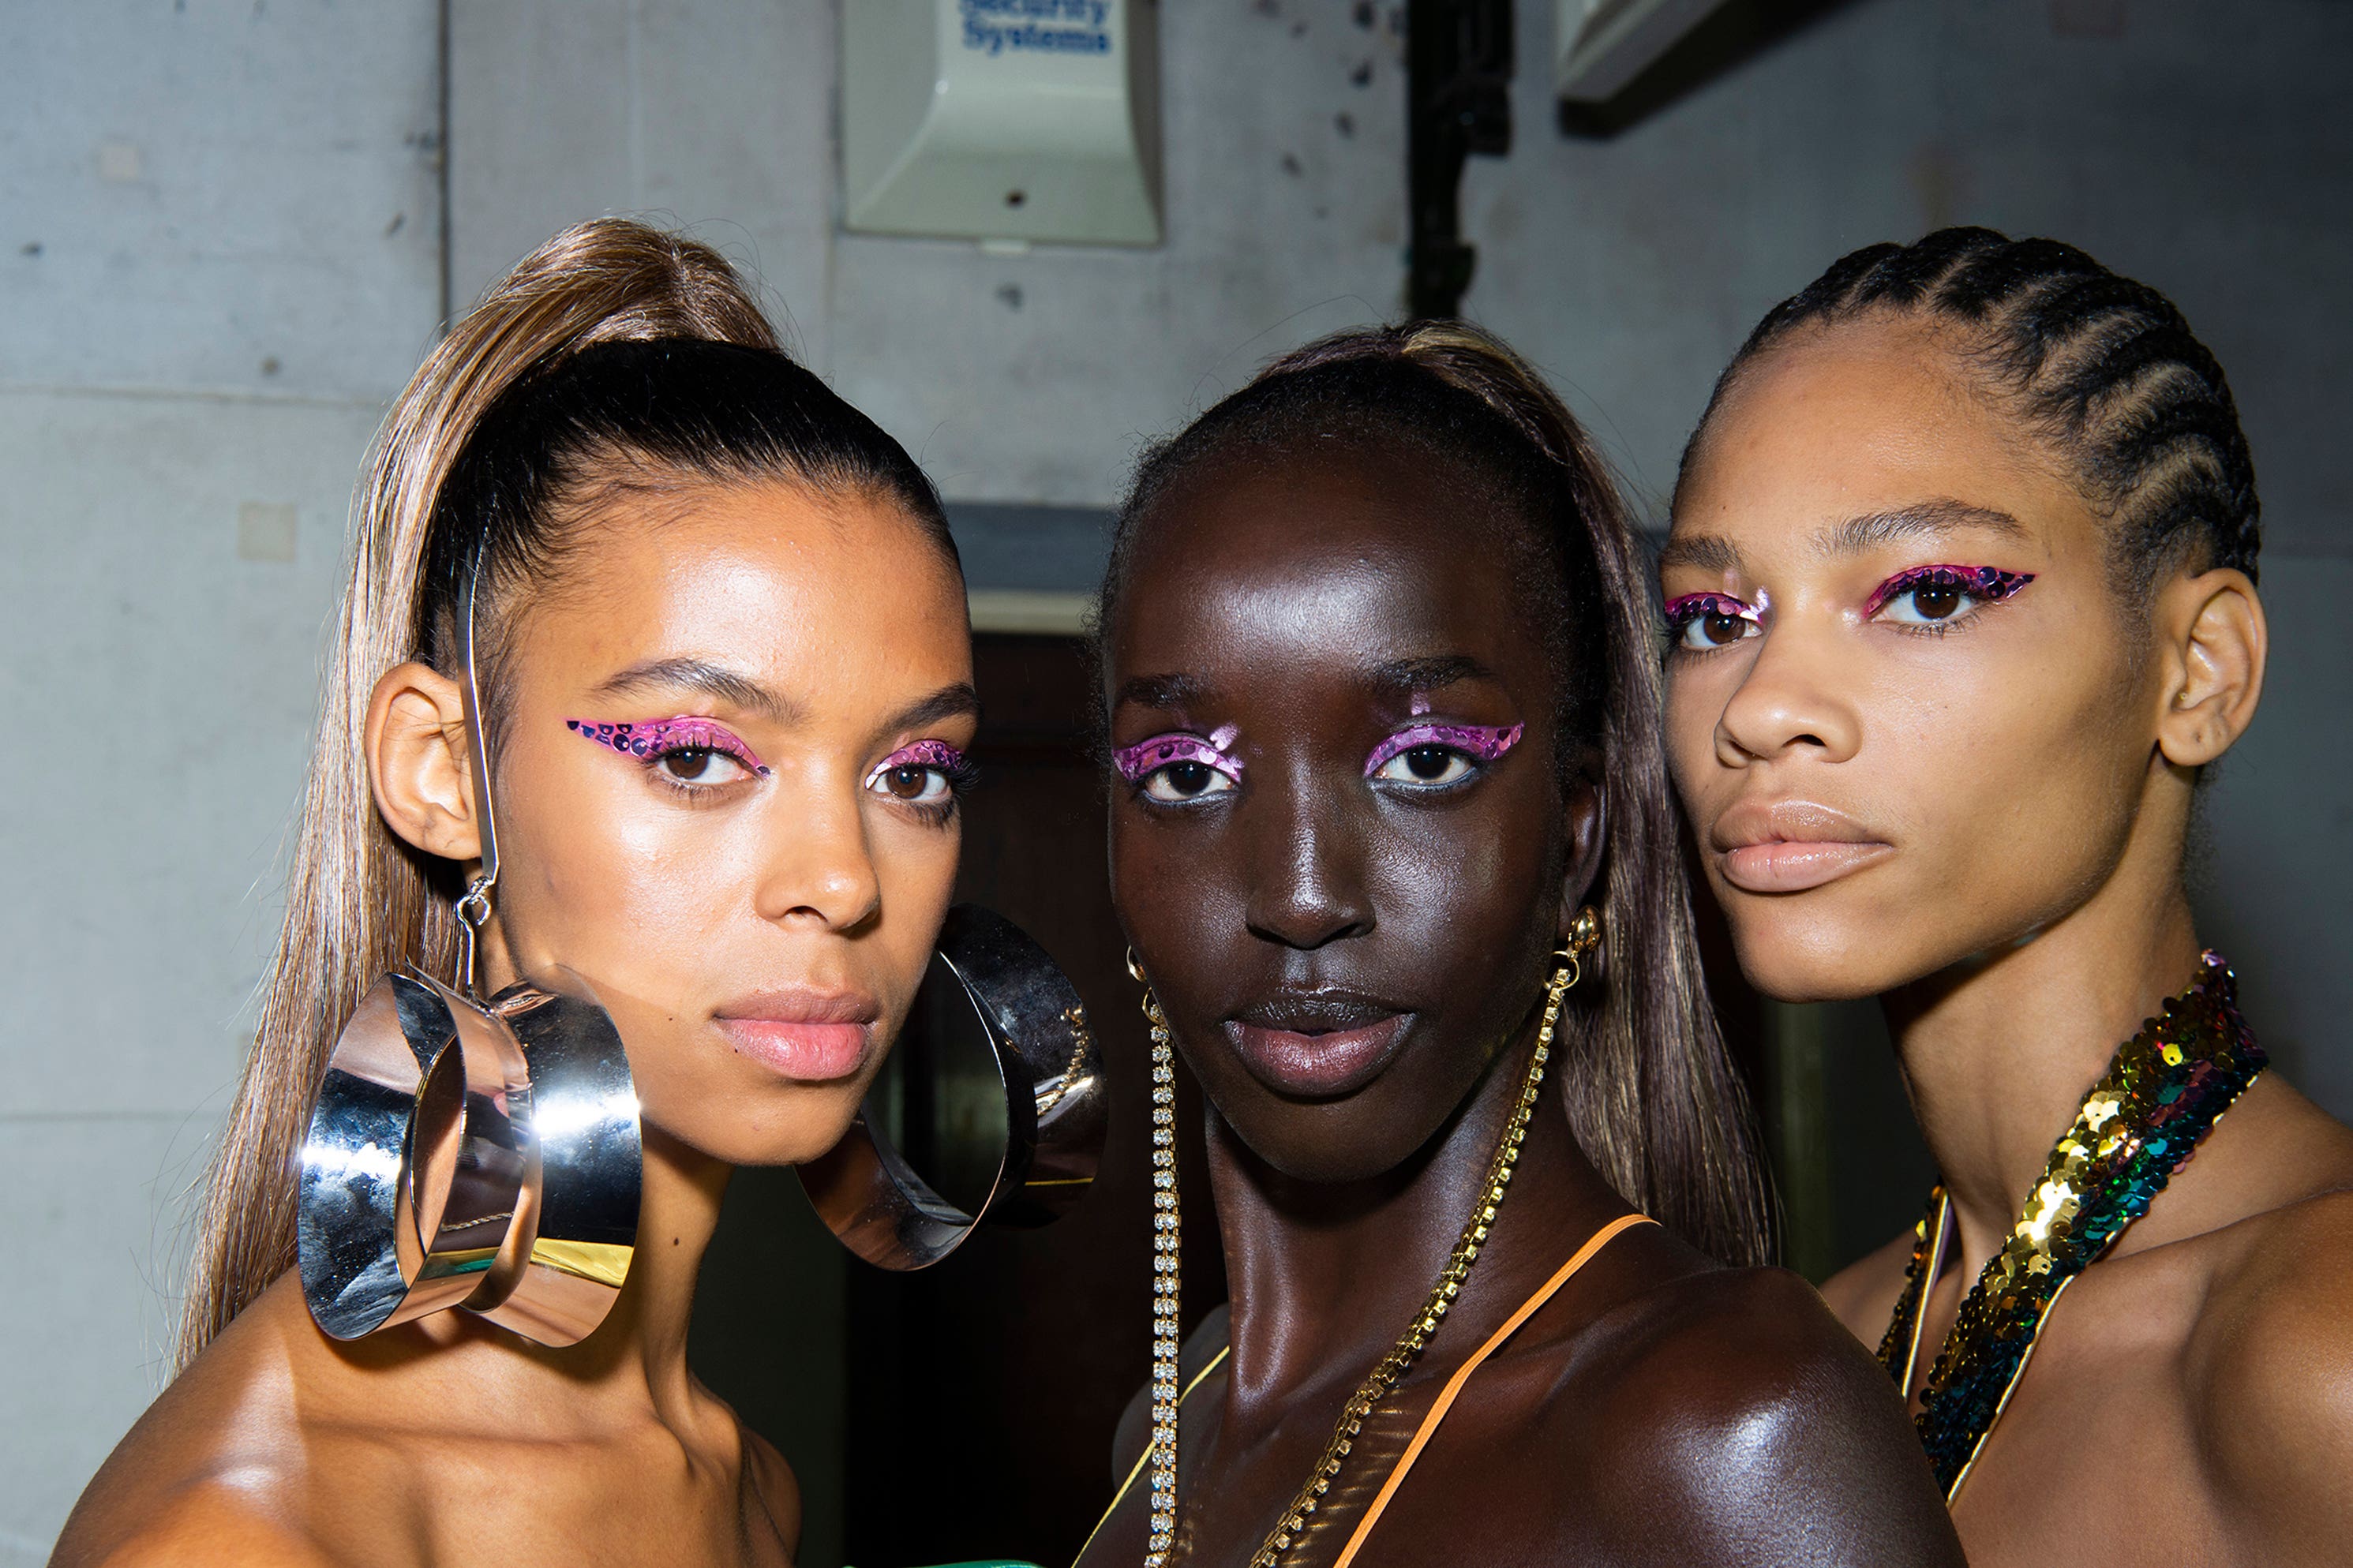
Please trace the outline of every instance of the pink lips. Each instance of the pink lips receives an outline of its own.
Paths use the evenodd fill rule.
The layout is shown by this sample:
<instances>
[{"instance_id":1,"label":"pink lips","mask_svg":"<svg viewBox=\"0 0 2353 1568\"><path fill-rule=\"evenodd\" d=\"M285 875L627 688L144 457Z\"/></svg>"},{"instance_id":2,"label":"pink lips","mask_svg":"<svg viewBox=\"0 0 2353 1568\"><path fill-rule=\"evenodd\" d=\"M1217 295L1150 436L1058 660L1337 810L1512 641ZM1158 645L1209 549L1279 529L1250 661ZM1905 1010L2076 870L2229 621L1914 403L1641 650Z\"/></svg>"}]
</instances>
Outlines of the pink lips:
<instances>
[{"instance_id":1,"label":"pink lips","mask_svg":"<svg viewBox=\"0 0 2353 1568\"><path fill-rule=\"evenodd\" d=\"M1280 1093L1303 1098L1333 1098L1349 1093L1370 1082L1388 1062L1402 1035L1406 1015L1393 1014L1377 1021L1350 1028L1309 1033L1231 1021L1226 1026L1245 1066L1263 1083Z\"/></svg>"},{"instance_id":2,"label":"pink lips","mask_svg":"<svg viewBox=\"0 0 2353 1568\"><path fill-rule=\"evenodd\" d=\"M866 1059L879 1007L872 998L859 993L792 990L744 998L724 1005L714 1017L714 1024L740 1054L754 1058L786 1079L807 1082L823 1082L849 1077L858 1071Z\"/></svg>"},{"instance_id":3,"label":"pink lips","mask_svg":"<svg viewBox=\"0 0 2353 1568\"><path fill-rule=\"evenodd\" d=\"M1789 893L1820 887L1860 870L1893 854L1894 846L1832 807L1802 801L1743 802L1723 814L1710 833L1710 846L1720 853L1723 875L1735 888L1752 893Z\"/></svg>"}]
</instances>

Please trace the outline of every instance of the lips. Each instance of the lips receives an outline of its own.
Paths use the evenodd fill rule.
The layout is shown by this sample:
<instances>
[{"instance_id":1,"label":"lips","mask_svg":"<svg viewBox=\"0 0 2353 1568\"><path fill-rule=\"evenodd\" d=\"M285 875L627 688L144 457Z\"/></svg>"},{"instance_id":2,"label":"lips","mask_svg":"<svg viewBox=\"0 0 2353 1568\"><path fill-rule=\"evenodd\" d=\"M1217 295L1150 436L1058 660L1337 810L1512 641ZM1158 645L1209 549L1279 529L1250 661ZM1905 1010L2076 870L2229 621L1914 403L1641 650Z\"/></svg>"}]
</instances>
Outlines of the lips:
<instances>
[{"instance_id":1,"label":"lips","mask_svg":"<svg viewBox=\"0 0 2353 1568\"><path fill-rule=\"evenodd\" d=\"M788 989L744 997L725 1005L714 1012L713 1024L738 1053L763 1064L785 1079L804 1082L826 1082L851 1076L862 1067L870 1052L873 1026L881 1012L872 996L851 990Z\"/></svg>"},{"instance_id":2,"label":"lips","mask_svg":"<svg viewBox=\"0 0 2353 1568\"><path fill-rule=\"evenodd\" d=\"M1300 1099L1331 1099L1352 1093L1377 1078L1397 1053L1411 1014L1372 998L1336 990L1282 992L1244 1007L1223 1026L1243 1065L1265 1086L1280 1094Z\"/></svg>"},{"instance_id":3,"label":"lips","mask_svg":"<svg viewBox=\"0 0 2353 1568\"><path fill-rule=\"evenodd\" d=\"M1812 889L1855 873L1894 854L1894 845L1837 809L1816 803L1788 800L1767 802L1750 800L1738 803L1716 820L1709 837L1725 880L1736 889L1752 893L1791 893Z\"/></svg>"}]
</instances>

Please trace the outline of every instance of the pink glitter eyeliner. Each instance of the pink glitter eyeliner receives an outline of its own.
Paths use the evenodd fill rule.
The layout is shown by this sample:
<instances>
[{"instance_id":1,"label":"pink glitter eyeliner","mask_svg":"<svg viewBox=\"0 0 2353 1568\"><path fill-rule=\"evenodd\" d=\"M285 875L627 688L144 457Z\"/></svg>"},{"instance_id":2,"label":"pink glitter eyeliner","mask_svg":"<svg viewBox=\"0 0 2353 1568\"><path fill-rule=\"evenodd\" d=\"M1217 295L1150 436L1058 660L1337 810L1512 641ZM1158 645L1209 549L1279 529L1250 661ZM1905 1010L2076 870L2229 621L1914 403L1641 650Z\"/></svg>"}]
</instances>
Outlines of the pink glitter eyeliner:
<instances>
[{"instance_id":1,"label":"pink glitter eyeliner","mask_svg":"<svg viewBox=\"0 0 2353 1568\"><path fill-rule=\"evenodd\" d=\"M2035 574L2014 573L1990 567L1947 564L1932 564L1912 568L1894 575L1876 587L1863 607L1866 619L1876 615L1887 603L1905 593L1925 587L1956 589L1985 602L1997 603L2006 599L2034 580Z\"/></svg>"},{"instance_id":2,"label":"pink glitter eyeliner","mask_svg":"<svg viewBox=\"0 0 2353 1568\"><path fill-rule=\"evenodd\" d=\"M1483 763L1492 763L1514 748L1525 732L1523 723L1502 727L1421 724L1391 734L1373 750L1363 769L1368 778L1394 757L1422 746L1440 746L1457 751Z\"/></svg>"},{"instance_id":3,"label":"pink glitter eyeliner","mask_svg":"<svg viewBox=\"0 0 2353 1568\"><path fill-rule=\"evenodd\" d=\"M892 753L876 765L866 777L865 784L871 789L887 773L902 767L923 767L938 769L953 784L966 778L971 771L965 753L946 742L928 739L914 742Z\"/></svg>"},{"instance_id":4,"label":"pink glitter eyeliner","mask_svg":"<svg viewBox=\"0 0 2353 1568\"><path fill-rule=\"evenodd\" d=\"M745 743L727 729L706 718L683 714L671 719L639 722L604 722L567 718L566 728L595 742L628 756L649 761L670 752L691 750L710 752L730 757L762 778L772 772Z\"/></svg>"},{"instance_id":5,"label":"pink glitter eyeliner","mask_svg":"<svg viewBox=\"0 0 2353 1568\"><path fill-rule=\"evenodd\" d=\"M1239 784L1244 763L1224 748L1238 731L1231 725L1221 727L1210 740L1185 732L1170 732L1154 736L1112 753L1113 764L1124 779L1132 784L1172 763L1189 762L1207 766Z\"/></svg>"},{"instance_id":6,"label":"pink glitter eyeliner","mask_svg":"<svg viewBox=\"0 0 2353 1568\"><path fill-rule=\"evenodd\" d=\"M1753 606L1730 595L1715 593L1699 593L1682 595L1668 601L1662 608L1662 616L1672 631L1679 632L1693 622L1704 616L1724 616L1754 622L1759 619L1759 612Z\"/></svg>"}]
</instances>

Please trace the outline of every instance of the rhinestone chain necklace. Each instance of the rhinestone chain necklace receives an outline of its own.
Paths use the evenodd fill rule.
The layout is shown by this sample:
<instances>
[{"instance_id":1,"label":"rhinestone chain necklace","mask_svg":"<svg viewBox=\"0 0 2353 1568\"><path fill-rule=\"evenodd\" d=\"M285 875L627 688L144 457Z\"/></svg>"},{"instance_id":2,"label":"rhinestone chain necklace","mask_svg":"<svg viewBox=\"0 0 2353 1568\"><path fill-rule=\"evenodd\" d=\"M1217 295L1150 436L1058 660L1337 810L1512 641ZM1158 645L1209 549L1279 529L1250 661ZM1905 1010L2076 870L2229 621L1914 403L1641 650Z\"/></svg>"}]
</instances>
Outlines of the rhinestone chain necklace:
<instances>
[{"instance_id":1,"label":"rhinestone chain necklace","mask_svg":"<svg viewBox=\"0 0 2353 1568\"><path fill-rule=\"evenodd\" d=\"M2235 978L2220 954L2204 952L2197 979L2119 1050L2053 1151L2016 1225L1964 1302L1926 1384L1916 1426L1948 1501L1958 1490L2020 1379L2060 1293L2146 1211L2215 1123L2262 1071L2267 1059L2235 1006ZM1950 1223L1949 1200L1942 1184L1934 1187L1879 1359L1908 1393L1916 1364L1924 1296L1939 1269Z\"/></svg>"},{"instance_id":2,"label":"rhinestone chain necklace","mask_svg":"<svg viewBox=\"0 0 2353 1568\"><path fill-rule=\"evenodd\" d=\"M1574 953L1550 983L1538 1038L1512 1116L1491 1163L1482 1193L1421 1311L1349 1399L1317 1464L1250 1563L1250 1568L1275 1568L1344 1467L1365 1419L1399 1382L1433 1336L1468 1279L1505 1195L1535 1105L1566 992L1579 975ZM1145 1568L1166 1568L1175 1536L1178 1406L1178 1233L1175 1180L1173 1047L1168 1025L1149 988L1143 1002L1152 1037L1155 1228L1155 1276L1149 1532Z\"/></svg>"}]
</instances>

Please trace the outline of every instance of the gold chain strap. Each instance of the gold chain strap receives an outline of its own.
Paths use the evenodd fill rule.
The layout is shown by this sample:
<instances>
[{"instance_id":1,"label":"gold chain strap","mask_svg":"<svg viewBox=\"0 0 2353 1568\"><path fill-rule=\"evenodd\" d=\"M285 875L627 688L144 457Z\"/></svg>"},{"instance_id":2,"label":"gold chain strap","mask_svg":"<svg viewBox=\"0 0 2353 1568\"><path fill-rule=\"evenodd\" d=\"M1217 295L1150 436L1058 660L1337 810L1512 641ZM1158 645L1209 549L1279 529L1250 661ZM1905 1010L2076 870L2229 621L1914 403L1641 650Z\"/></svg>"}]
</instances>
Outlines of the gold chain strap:
<instances>
[{"instance_id":1,"label":"gold chain strap","mask_svg":"<svg viewBox=\"0 0 2353 1568\"><path fill-rule=\"evenodd\" d=\"M1349 1399L1315 1468L1251 1560L1250 1568L1275 1568L1345 1464L1363 1424L1378 1402L1392 1391L1437 1331L1467 1280L1507 1191L1539 1093L1564 997L1581 972L1577 952L1571 950L1551 981L1538 1038L1513 1116L1493 1158L1480 1200L1437 1278L1425 1308Z\"/></svg>"}]
</instances>

